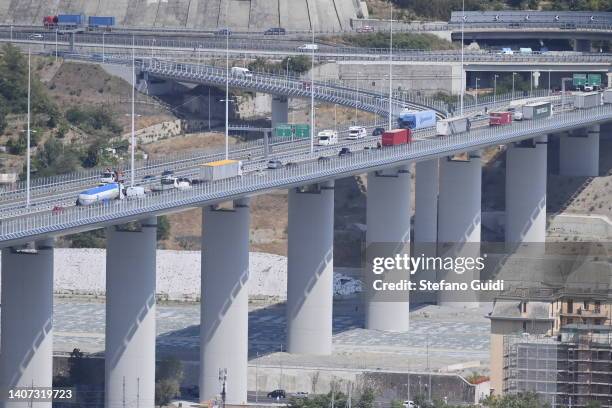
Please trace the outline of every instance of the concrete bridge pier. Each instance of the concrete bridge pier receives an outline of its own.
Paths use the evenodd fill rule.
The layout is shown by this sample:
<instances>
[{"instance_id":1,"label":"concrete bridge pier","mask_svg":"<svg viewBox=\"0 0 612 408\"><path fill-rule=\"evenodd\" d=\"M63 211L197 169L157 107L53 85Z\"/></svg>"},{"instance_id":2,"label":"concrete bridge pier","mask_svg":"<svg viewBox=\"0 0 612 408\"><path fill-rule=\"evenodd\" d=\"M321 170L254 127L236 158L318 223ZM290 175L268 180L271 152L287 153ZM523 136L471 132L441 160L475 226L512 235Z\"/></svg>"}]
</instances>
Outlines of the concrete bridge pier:
<instances>
[{"instance_id":1,"label":"concrete bridge pier","mask_svg":"<svg viewBox=\"0 0 612 408\"><path fill-rule=\"evenodd\" d=\"M440 159L439 213L438 224L438 256L447 257L478 257L480 253L481 227L481 191L482 177L480 151L469 152L467 160L450 158ZM462 307L472 307L477 305L477 300L474 293L470 291L462 292L455 291L451 292L441 291L438 295L438 304ZM475 279L479 279L479 275L476 271L470 272L458 273L454 270L443 270L438 272L438 279L443 279L448 282L468 283Z\"/></svg>"},{"instance_id":2,"label":"concrete bridge pier","mask_svg":"<svg viewBox=\"0 0 612 408\"><path fill-rule=\"evenodd\" d=\"M155 388L156 293L156 253L157 217L151 217L140 221L140 226L122 225L110 226L107 231L106 274L106 331L105 362L105 406L109 408L118 406L149 407L154 406Z\"/></svg>"},{"instance_id":3,"label":"concrete bridge pier","mask_svg":"<svg viewBox=\"0 0 612 408\"><path fill-rule=\"evenodd\" d=\"M595 177L599 175L599 149L600 125L594 125L587 128L583 128L573 132L566 133L560 136L560 155L559 174L566 176Z\"/></svg>"},{"instance_id":4,"label":"concrete bridge pier","mask_svg":"<svg viewBox=\"0 0 612 408\"><path fill-rule=\"evenodd\" d=\"M506 153L505 238L506 243L511 249L523 244L527 244L532 247L537 243L544 243L546 234L546 196L547 164L547 136L536 138L510 144Z\"/></svg>"},{"instance_id":5,"label":"concrete bridge pier","mask_svg":"<svg viewBox=\"0 0 612 408\"><path fill-rule=\"evenodd\" d=\"M223 208L216 206L208 206L203 209L203 224L201 274L200 390L200 402L209 401L222 392L222 385L219 380L219 369L227 369L226 403L233 405L244 405L247 399L248 325L248 303L250 200L246 197L233 202L233 208Z\"/></svg>"},{"instance_id":6,"label":"concrete bridge pier","mask_svg":"<svg viewBox=\"0 0 612 408\"><path fill-rule=\"evenodd\" d=\"M436 256L436 251L438 220L438 200L439 178L439 159L431 159L416 163L415 198L414 237L414 255L419 256L422 254L426 256ZM411 303L436 303L436 294L432 292L422 291L416 291L411 294ZM422 279L431 280L435 280L435 271L419 270L413 276L413 280L417 282Z\"/></svg>"},{"instance_id":7,"label":"concrete bridge pier","mask_svg":"<svg viewBox=\"0 0 612 408\"><path fill-rule=\"evenodd\" d=\"M287 97L283 96L274 95L272 98L271 113L271 127L274 128L280 124L284 124L288 123L289 102Z\"/></svg>"},{"instance_id":8,"label":"concrete bridge pier","mask_svg":"<svg viewBox=\"0 0 612 408\"><path fill-rule=\"evenodd\" d=\"M36 241L35 247L26 249L10 248L2 249L1 297L2 301L0 368L0 389L5 390L17 387L52 387L53 307L53 240ZM27 404L12 402L0 402L1 408L18 408ZM41 402L34 405L41 408L51 408L51 402Z\"/></svg>"},{"instance_id":9,"label":"concrete bridge pier","mask_svg":"<svg viewBox=\"0 0 612 408\"><path fill-rule=\"evenodd\" d=\"M291 353L327 355L332 352L333 260L334 202L334 181L329 181L319 184L289 189L288 224L288 265L287 288L287 350Z\"/></svg>"},{"instance_id":10,"label":"concrete bridge pier","mask_svg":"<svg viewBox=\"0 0 612 408\"><path fill-rule=\"evenodd\" d=\"M586 39L575 39L574 42L574 51L581 52L591 52L592 50L592 45L590 40Z\"/></svg>"},{"instance_id":11,"label":"concrete bridge pier","mask_svg":"<svg viewBox=\"0 0 612 408\"><path fill-rule=\"evenodd\" d=\"M372 256L386 256L393 257L397 254L410 254L411 202L411 177L408 166L401 167L368 173L367 184L367 206L366 211L367 227L366 238L368 263ZM410 271L404 271L374 275L371 265L365 268L364 281L366 285L365 324L366 329L400 332L409 331L409 292L390 293L389 291L380 292L373 289L372 284L375 279L390 282L397 282L401 279L410 279Z\"/></svg>"}]
</instances>

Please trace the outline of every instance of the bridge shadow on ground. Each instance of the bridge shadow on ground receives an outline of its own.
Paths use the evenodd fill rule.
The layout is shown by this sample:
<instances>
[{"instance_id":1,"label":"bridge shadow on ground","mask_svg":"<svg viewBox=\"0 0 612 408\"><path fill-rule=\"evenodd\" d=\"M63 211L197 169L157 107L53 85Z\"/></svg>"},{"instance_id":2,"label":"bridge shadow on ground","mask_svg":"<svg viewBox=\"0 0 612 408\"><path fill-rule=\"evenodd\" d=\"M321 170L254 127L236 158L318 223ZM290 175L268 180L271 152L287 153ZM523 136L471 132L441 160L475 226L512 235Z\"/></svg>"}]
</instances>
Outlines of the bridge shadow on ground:
<instances>
[{"instance_id":1,"label":"bridge shadow on ground","mask_svg":"<svg viewBox=\"0 0 612 408\"><path fill-rule=\"evenodd\" d=\"M262 307L249 312L249 359L267 355L287 349L286 338L286 303L283 302ZM171 356L188 361L198 361L200 349L200 325L192 325L182 329L171 331L158 335L156 343L158 359ZM333 333L337 334L357 328L362 328L364 323L363 312L359 295L348 298L335 300L333 307Z\"/></svg>"}]
</instances>

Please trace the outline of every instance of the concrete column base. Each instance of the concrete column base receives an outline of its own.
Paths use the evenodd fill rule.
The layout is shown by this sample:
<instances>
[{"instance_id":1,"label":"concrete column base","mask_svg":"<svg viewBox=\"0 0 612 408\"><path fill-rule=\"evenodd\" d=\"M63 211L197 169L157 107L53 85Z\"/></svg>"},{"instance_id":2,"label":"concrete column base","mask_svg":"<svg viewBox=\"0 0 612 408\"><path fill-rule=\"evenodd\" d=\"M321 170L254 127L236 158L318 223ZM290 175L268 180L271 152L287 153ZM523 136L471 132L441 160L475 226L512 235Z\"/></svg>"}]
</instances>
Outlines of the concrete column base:
<instances>
[{"instance_id":1,"label":"concrete column base","mask_svg":"<svg viewBox=\"0 0 612 408\"><path fill-rule=\"evenodd\" d=\"M575 40L574 41L574 51L581 52L591 52L592 50L592 44L590 40L586 39L577 39Z\"/></svg>"},{"instance_id":2,"label":"concrete column base","mask_svg":"<svg viewBox=\"0 0 612 408\"><path fill-rule=\"evenodd\" d=\"M547 165L547 137L542 137L508 145L506 156L506 204L505 239L508 246L514 248L522 244L544 243L546 234L546 187Z\"/></svg>"},{"instance_id":3,"label":"concrete column base","mask_svg":"<svg viewBox=\"0 0 612 408\"><path fill-rule=\"evenodd\" d=\"M441 245L438 249L438 256L447 257L478 257L480 253L481 227L481 188L482 180L480 152L471 152L468 161L462 160L440 159L439 215L438 222L438 240ZM438 295L438 304L459 307L473 307L478 305L477 300L471 291L461 293L441 291ZM444 280L448 282L469 282L480 277L478 272L458 274L453 271L438 271L438 280Z\"/></svg>"},{"instance_id":4,"label":"concrete column base","mask_svg":"<svg viewBox=\"0 0 612 408\"><path fill-rule=\"evenodd\" d=\"M326 355L332 352L333 257L334 203L334 181L300 188L292 188L289 192L287 306L287 350L291 353L314 354Z\"/></svg>"},{"instance_id":5,"label":"concrete column base","mask_svg":"<svg viewBox=\"0 0 612 408\"><path fill-rule=\"evenodd\" d=\"M200 402L210 401L221 393L222 387L219 381L219 369L227 369L226 403L234 405L246 404L247 396L248 328L249 235L250 212L248 197L235 201L232 210L208 206L203 209L202 264L201 287L200 382Z\"/></svg>"},{"instance_id":6,"label":"concrete column base","mask_svg":"<svg viewBox=\"0 0 612 408\"><path fill-rule=\"evenodd\" d=\"M438 199L439 177L439 159L433 159L416 163L415 199L416 203L414 222L414 255L417 256L423 255L427 257L436 255L436 251L438 220ZM430 303L434 303L438 300L436 294L430 291L416 291L411 294L411 303L415 304ZM413 280L417 282L423 279L431 281L436 279L435 271L418 270L413 276Z\"/></svg>"},{"instance_id":7,"label":"concrete column base","mask_svg":"<svg viewBox=\"0 0 612 408\"><path fill-rule=\"evenodd\" d=\"M410 254L410 248L411 208L410 204L411 179L408 166L403 166L399 168L368 173L367 186L367 230L366 237L368 258L372 256L394 256L398 254ZM371 266L366 266L364 281L366 288L366 312L365 325L366 329L401 332L409 331L409 292L395 294L375 291L372 286L374 279L380 279L384 281L395 282L399 279L410 279L409 270L398 274L374 275L371 270Z\"/></svg>"},{"instance_id":8,"label":"concrete column base","mask_svg":"<svg viewBox=\"0 0 612 408\"><path fill-rule=\"evenodd\" d=\"M595 177L599 175L599 148L600 128L599 124L573 132L564 134L560 136L560 156L559 171L560 175L567 176Z\"/></svg>"},{"instance_id":9,"label":"concrete column base","mask_svg":"<svg viewBox=\"0 0 612 408\"><path fill-rule=\"evenodd\" d=\"M26 249L6 248L2 249L1 295L2 303L0 367L0 389L4 390L17 387L52 387L53 319L53 240L36 242L36 249ZM21 408L28 404L13 402L0 402L2 408ZM34 405L38 408L51 408L51 402L38 402Z\"/></svg>"},{"instance_id":10,"label":"concrete column base","mask_svg":"<svg viewBox=\"0 0 612 408\"><path fill-rule=\"evenodd\" d=\"M156 250L157 218L153 217L140 221L140 227L130 230L124 225L111 226L107 230L106 277L106 339L105 362L105 406L109 408L121 406L129 406L154 407L155 398L155 366L156 312L155 290L156 286Z\"/></svg>"},{"instance_id":11,"label":"concrete column base","mask_svg":"<svg viewBox=\"0 0 612 408\"><path fill-rule=\"evenodd\" d=\"M280 124L284 124L288 123L288 117L289 107L288 98L284 96L279 96L275 95L272 97L271 116L271 124L273 129Z\"/></svg>"}]
</instances>

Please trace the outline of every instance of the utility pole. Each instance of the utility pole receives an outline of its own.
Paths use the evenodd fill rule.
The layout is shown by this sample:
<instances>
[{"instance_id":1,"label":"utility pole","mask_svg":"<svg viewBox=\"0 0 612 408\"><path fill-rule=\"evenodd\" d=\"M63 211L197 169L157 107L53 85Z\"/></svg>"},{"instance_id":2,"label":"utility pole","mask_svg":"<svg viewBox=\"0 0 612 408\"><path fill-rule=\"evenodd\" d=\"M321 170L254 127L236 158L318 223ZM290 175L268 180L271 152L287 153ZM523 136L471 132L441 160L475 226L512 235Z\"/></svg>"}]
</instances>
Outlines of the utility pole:
<instances>
[{"instance_id":1,"label":"utility pole","mask_svg":"<svg viewBox=\"0 0 612 408\"><path fill-rule=\"evenodd\" d=\"M256 379L255 377L256 387L255 401L257 404L258 400L258 362L259 354L257 351L256 356L255 364L256 374Z\"/></svg>"},{"instance_id":2,"label":"utility pole","mask_svg":"<svg viewBox=\"0 0 612 408\"><path fill-rule=\"evenodd\" d=\"M388 124L388 130L392 130L392 71L393 49L393 6L391 0L389 0L390 12L390 32L389 55L389 101Z\"/></svg>"},{"instance_id":3,"label":"utility pole","mask_svg":"<svg viewBox=\"0 0 612 408\"><path fill-rule=\"evenodd\" d=\"M461 82L460 105L460 115L463 116L464 104L465 81L464 74L464 26L466 18L465 11L465 0L462 0L462 10L461 33Z\"/></svg>"},{"instance_id":4,"label":"utility pole","mask_svg":"<svg viewBox=\"0 0 612 408\"><path fill-rule=\"evenodd\" d=\"M140 408L140 388L139 390L140 384L140 379L138 376L137 381L137 393L136 408Z\"/></svg>"},{"instance_id":5,"label":"utility pole","mask_svg":"<svg viewBox=\"0 0 612 408\"><path fill-rule=\"evenodd\" d=\"M31 143L31 129L30 125L31 119L31 49L32 48L28 47L28 92L27 115L27 142L26 155L27 153L26 166L26 208L30 207L30 183L31 161L30 155Z\"/></svg>"},{"instance_id":6,"label":"utility pole","mask_svg":"<svg viewBox=\"0 0 612 408\"><path fill-rule=\"evenodd\" d=\"M132 88L131 115L131 156L130 187L134 188L135 180L135 92L136 84L135 61L134 36L132 36Z\"/></svg>"},{"instance_id":7,"label":"utility pole","mask_svg":"<svg viewBox=\"0 0 612 408\"><path fill-rule=\"evenodd\" d=\"M126 403L125 386L125 376L123 376L122 391L122 407L125 408L126 408Z\"/></svg>"},{"instance_id":8,"label":"utility pole","mask_svg":"<svg viewBox=\"0 0 612 408\"><path fill-rule=\"evenodd\" d=\"M227 373L227 369L225 368L220 368L219 371L219 380L222 384L221 399L222 397L222 408L225 408L226 396L226 391Z\"/></svg>"},{"instance_id":9,"label":"utility pole","mask_svg":"<svg viewBox=\"0 0 612 408\"><path fill-rule=\"evenodd\" d=\"M311 116L310 153L312 154L314 151L314 143L315 121L314 96L314 70L315 48L315 40L314 25L311 26L312 36L312 40L311 71Z\"/></svg>"},{"instance_id":10,"label":"utility pole","mask_svg":"<svg viewBox=\"0 0 612 408\"><path fill-rule=\"evenodd\" d=\"M280 349L279 362L280 370L279 385L279 389L282 389L282 384L283 370L282 359L283 345L281 342Z\"/></svg>"},{"instance_id":11,"label":"utility pole","mask_svg":"<svg viewBox=\"0 0 612 408\"><path fill-rule=\"evenodd\" d=\"M229 111L229 32L230 34L229 28L226 28L226 86L225 109L225 160L229 159L229 117L228 119ZM225 15L227 20L228 12L228 8L229 0L226 3L226 11Z\"/></svg>"}]
</instances>

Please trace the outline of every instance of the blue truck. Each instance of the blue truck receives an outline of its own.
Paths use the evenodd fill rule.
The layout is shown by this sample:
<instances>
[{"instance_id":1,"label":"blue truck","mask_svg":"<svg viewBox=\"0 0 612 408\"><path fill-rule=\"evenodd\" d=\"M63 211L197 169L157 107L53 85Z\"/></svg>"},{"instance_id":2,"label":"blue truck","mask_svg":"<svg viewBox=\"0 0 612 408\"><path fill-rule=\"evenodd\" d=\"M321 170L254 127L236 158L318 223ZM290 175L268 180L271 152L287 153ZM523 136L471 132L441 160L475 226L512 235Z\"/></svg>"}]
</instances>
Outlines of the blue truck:
<instances>
[{"instance_id":1,"label":"blue truck","mask_svg":"<svg viewBox=\"0 0 612 408\"><path fill-rule=\"evenodd\" d=\"M412 129L412 130L436 126L437 117L436 116L436 112L432 110L425 110L421 111L404 109L400 114L398 118L398 127L405 129Z\"/></svg>"},{"instance_id":2,"label":"blue truck","mask_svg":"<svg viewBox=\"0 0 612 408\"><path fill-rule=\"evenodd\" d=\"M83 26L85 23L85 16L82 14L59 14L57 17L57 26L64 28L70 28L74 27L74 28Z\"/></svg>"},{"instance_id":3,"label":"blue truck","mask_svg":"<svg viewBox=\"0 0 612 408\"><path fill-rule=\"evenodd\" d=\"M89 29L95 29L100 28L105 29L109 29L115 25L115 16L88 16L88 23Z\"/></svg>"}]
</instances>

